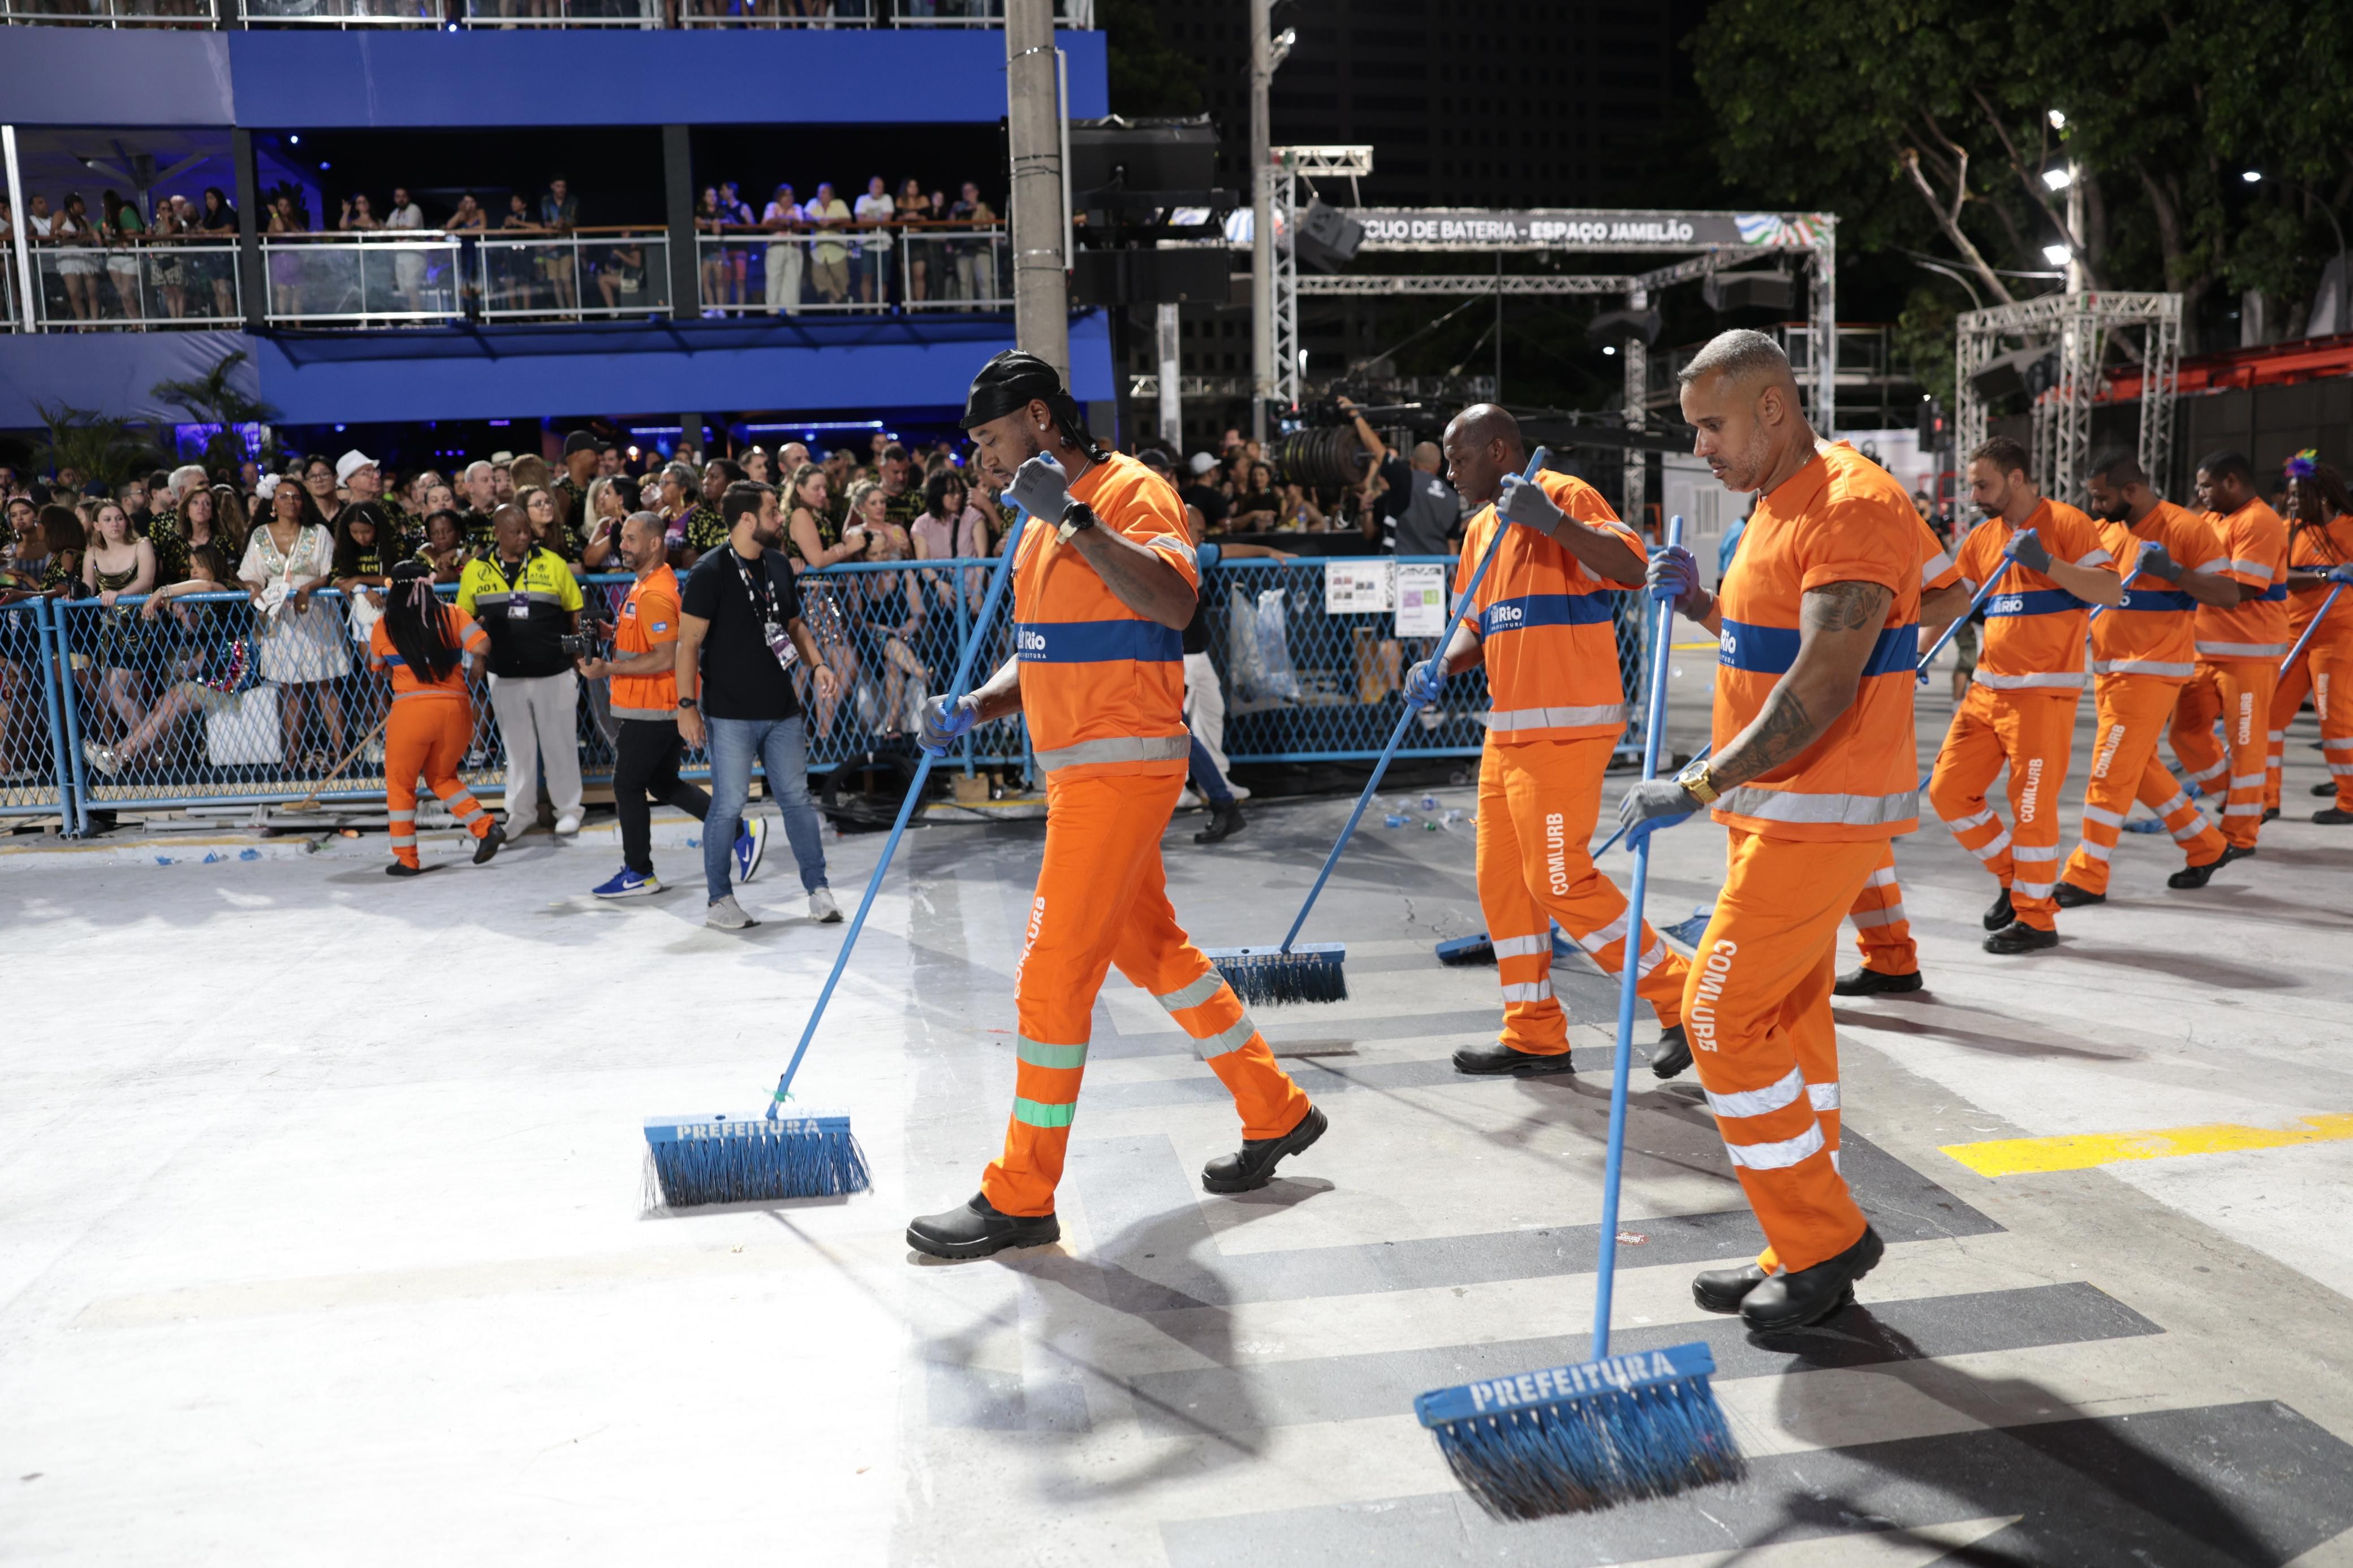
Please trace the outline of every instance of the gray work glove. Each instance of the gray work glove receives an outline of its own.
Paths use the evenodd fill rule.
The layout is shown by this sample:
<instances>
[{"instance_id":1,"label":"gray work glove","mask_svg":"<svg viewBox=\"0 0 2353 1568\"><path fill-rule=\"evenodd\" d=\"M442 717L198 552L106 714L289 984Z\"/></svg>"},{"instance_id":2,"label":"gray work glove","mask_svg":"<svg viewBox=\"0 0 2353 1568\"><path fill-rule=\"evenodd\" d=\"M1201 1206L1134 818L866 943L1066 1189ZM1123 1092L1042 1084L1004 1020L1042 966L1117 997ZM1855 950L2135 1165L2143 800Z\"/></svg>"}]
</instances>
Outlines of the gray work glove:
<instances>
[{"instance_id":1,"label":"gray work glove","mask_svg":"<svg viewBox=\"0 0 2353 1568\"><path fill-rule=\"evenodd\" d=\"M2016 534L2004 551L2005 555L2031 571L2046 573L2053 559L2038 538L2035 530L2026 530Z\"/></svg>"},{"instance_id":2,"label":"gray work glove","mask_svg":"<svg viewBox=\"0 0 2353 1568\"><path fill-rule=\"evenodd\" d=\"M1517 474L1504 479L1495 505L1498 513L1513 523L1530 528L1549 538L1565 520L1565 514L1540 485Z\"/></svg>"},{"instance_id":3,"label":"gray work glove","mask_svg":"<svg viewBox=\"0 0 2353 1568\"><path fill-rule=\"evenodd\" d=\"M2156 576L2168 583L2178 583L2186 568L2172 558L2166 545L2157 542L2145 542L2141 548L2138 569L2143 574Z\"/></svg>"},{"instance_id":4,"label":"gray work glove","mask_svg":"<svg viewBox=\"0 0 2353 1568\"><path fill-rule=\"evenodd\" d=\"M1021 508L1029 517L1050 523L1059 523L1069 503L1067 475L1056 459L1041 453L1022 463L1003 493L1006 499Z\"/></svg>"},{"instance_id":5,"label":"gray work glove","mask_svg":"<svg viewBox=\"0 0 2353 1568\"><path fill-rule=\"evenodd\" d=\"M1630 786L1620 805L1619 819L1630 849L1654 831L1680 824L1700 809L1700 802L1672 778L1641 781Z\"/></svg>"},{"instance_id":6,"label":"gray work glove","mask_svg":"<svg viewBox=\"0 0 2353 1568\"><path fill-rule=\"evenodd\" d=\"M1435 700L1444 687L1447 678L1442 662L1435 658L1418 661L1409 671L1403 684L1403 691L1408 702L1418 708Z\"/></svg>"},{"instance_id":7,"label":"gray work glove","mask_svg":"<svg viewBox=\"0 0 2353 1568\"><path fill-rule=\"evenodd\" d=\"M930 698L922 708L917 742L923 750L935 757L943 755L953 742L973 729L978 721L976 699L970 695L956 699L952 707L946 696Z\"/></svg>"}]
</instances>

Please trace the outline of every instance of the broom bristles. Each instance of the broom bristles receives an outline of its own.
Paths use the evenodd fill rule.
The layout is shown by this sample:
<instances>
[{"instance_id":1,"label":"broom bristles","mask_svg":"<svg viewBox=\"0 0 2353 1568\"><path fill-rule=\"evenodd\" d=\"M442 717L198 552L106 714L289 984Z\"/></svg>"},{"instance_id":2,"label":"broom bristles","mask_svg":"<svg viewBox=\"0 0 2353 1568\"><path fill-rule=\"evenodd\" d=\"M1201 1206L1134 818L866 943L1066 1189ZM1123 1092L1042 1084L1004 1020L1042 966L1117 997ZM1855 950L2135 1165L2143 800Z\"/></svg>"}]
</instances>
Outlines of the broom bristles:
<instances>
[{"instance_id":1,"label":"broom bristles","mask_svg":"<svg viewBox=\"0 0 2353 1568\"><path fill-rule=\"evenodd\" d=\"M679 1208L708 1205L844 1195L871 1188L871 1173L846 1112L803 1112L769 1121L763 1114L648 1118L648 1205Z\"/></svg>"},{"instance_id":2,"label":"broom bristles","mask_svg":"<svg viewBox=\"0 0 2353 1568\"><path fill-rule=\"evenodd\" d=\"M1205 950L1223 978L1245 1004L1324 1003L1347 1000L1344 943L1300 944L1286 952L1277 947Z\"/></svg>"},{"instance_id":3,"label":"broom bristles","mask_svg":"<svg viewBox=\"0 0 2353 1568\"><path fill-rule=\"evenodd\" d=\"M1423 1394L1417 1401L1417 1415L1435 1436L1456 1479L1493 1516L1513 1521L1609 1507L1621 1502L1669 1496L1694 1487L1739 1479L1746 1468L1728 1423L1709 1385L1714 1362L1705 1345L1693 1343Z\"/></svg>"}]
</instances>

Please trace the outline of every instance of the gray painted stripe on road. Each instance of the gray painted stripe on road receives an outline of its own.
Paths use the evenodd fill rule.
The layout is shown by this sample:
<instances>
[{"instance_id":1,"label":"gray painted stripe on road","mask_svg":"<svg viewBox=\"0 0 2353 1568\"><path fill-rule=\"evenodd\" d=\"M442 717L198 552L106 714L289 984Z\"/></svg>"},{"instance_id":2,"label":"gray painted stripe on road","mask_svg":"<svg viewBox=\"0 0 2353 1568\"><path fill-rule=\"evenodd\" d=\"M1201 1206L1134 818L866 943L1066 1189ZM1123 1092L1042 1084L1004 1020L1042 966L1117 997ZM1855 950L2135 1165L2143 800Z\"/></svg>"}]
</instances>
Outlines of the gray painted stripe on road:
<instances>
[{"instance_id":1,"label":"gray painted stripe on road","mask_svg":"<svg viewBox=\"0 0 2353 1568\"><path fill-rule=\"evenodd\" d=\"M2353 1447L2278 1402L2253 1402L1956 1433L1752 1459L1745 1484L1582 1514L1515 1524L1489 1519L1467 1495L1452 1492L1163 1523L1162 1537L1171 1568L1227 1568L1244 1563L1303 1568L1359 1568L1364 1563L1544 1564L1548 1568L1588 1568L1759 1546L1900 1531L1981 1519L2022 1516L1948 1559L2093 1568L2287 1563L2353 1526Z\"/></svg>"},{"instance_id":2,"label":"gray painted stripe on road","mask_svg":"<svg viewBox=\"0 0 2353 1568\"><path fill-rule=\"evenodd\" d=\"M1198 1205L1196 1181L1165 1134L1074 1142L1065 1181L1078 1183L1096 1241L1090 1255L1008 1258L1005 1266L1134 1313L1588 1274L1598 1260L1599 1226L1589 1225L1229 1255L1221 1254ZM1879 1235L1889 1243L1996 1233L2001 1226L1851 1131L1843 1137L1843 1172ZM1758 1250L1763 1237L1746 1206L1693 1215L1641 1216L1625 1221L1649 1238L1633 1258L1645 1266L1723 1259ZM1697 1123L1678 1137L1691 1151L1651 1150L1693 1161L1703 1156L1730 1182L1730 1171L1704 1110L1682 1107ZM1293 1178L1314 1176L1314 1154L1285 1165L1271 1186L1242 1201L1282 1203Z\"/></svg>"},{"instance_id":3,"label":"gray painted stripe on road","mask_svg":"<svg viewBox=\"0 0 2353 1568\"><path fill-rule=\"evenodd\" d=\"M1613 1355L1704 1341L1715 1357L1718 1381L2158 1334L2159 1327L2088 1283L2062 1284L1862 1305L1819 1327L1789 1333L1752 1336L1736 1317L1624 1328L1612 1334ZM1132 1380L1143 1425L1163 1435L1239 1434L1269 1427L1372 1417L1409 1411L1421 1391L1588 1360L1591 1348L1589 1334L1572 1335L1149 1373Z\"/></svg>"}]
</instances>

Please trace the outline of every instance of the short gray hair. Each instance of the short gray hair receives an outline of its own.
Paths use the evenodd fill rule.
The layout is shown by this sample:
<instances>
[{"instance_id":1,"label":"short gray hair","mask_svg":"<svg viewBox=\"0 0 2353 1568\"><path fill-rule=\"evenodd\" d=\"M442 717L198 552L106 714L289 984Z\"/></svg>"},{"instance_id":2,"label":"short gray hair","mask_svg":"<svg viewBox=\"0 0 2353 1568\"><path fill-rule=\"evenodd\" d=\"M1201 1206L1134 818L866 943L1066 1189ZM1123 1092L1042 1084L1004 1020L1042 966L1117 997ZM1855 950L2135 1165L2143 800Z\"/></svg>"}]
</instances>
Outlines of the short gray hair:
<instances>
[{"instance_id":1,"label":"short gray hair","mask_svg":"<svg viewBox=\"0 0 2353 1568\"><path fill-rule=\"evenodd\" d=\"M190 484L205 484L207 479L206 472L201 464L187 464L175 468L171 472L166 488L175 497Z\"/></svg>"},{"instance_id":2,"label":"short gray hair","mask_svg":"<svg viewBox=\"0 0 2353 1568\"><path fill-rule=\"evenodd\" d=\"M461 482L470 482L479 469L487 478L495 472L491 465L486 460L477 459L470 463L461 474Z\"/></svg>"},{"instance_id":3,"label":"short gray hair","mask_svg":"<svg viewBox=\"0 0 2353 1568\"><path fill-rule=\"evenodd\" d=\"M1678 374L1679 384L1686 387L1704 376L1721 373L1738 382L1760 377L1794 378L1785 350L1769 335L1749 329L1732 329L1711 339Z\"/></svg>"}]
</instances>

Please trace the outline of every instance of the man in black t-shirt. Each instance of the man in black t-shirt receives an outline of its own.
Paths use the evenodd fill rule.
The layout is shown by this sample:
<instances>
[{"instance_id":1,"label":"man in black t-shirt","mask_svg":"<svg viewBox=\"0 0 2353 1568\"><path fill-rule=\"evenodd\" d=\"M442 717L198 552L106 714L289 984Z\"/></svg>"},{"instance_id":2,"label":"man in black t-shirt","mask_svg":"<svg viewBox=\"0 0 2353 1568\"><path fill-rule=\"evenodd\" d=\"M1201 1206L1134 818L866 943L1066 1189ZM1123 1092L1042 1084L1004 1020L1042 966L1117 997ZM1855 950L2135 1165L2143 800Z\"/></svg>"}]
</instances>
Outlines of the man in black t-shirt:
<instances>
[{"instance_id":1,"label":"man in black t-shirt","mask_svg":"<svg viewBox=\"0 0 2353 1568\"><path fill-rule=\"evenodd\" d=\"M769 795L777 803L815 920L829 923L842 919L828 889L819 818L809 795L802 710L794 684L795 665L806 668L819 697L829 699L839 687L803 617L796 575L783 549L784 524L775 487L738 479L719 497L719 513L728 531L724 543L703 553L683 584L676 668L680 733L690 747L709 744L711 804L702 838L708 900L706 926L734 931L759 923L743 910L733 894L733 880L750 881L764 857L765 822L743 822L753 762L763 762Z\"/></svg>"},{"instance_id":2,"label":"man in black t-shirt","mask_svg":"<svg viewBox=\"0 0 2353 1568\"><path fill-rule=\"evenodd\" d=\"M1224 532L1230 511L1229 502L1223 494L1205 480L1216 467L1216 461L1206 453L1198 453L1189 461L1194 481L1179 487L1180 499L1201 513L1207 533L1215 534Z\"/></svg>"}]
</instances>

